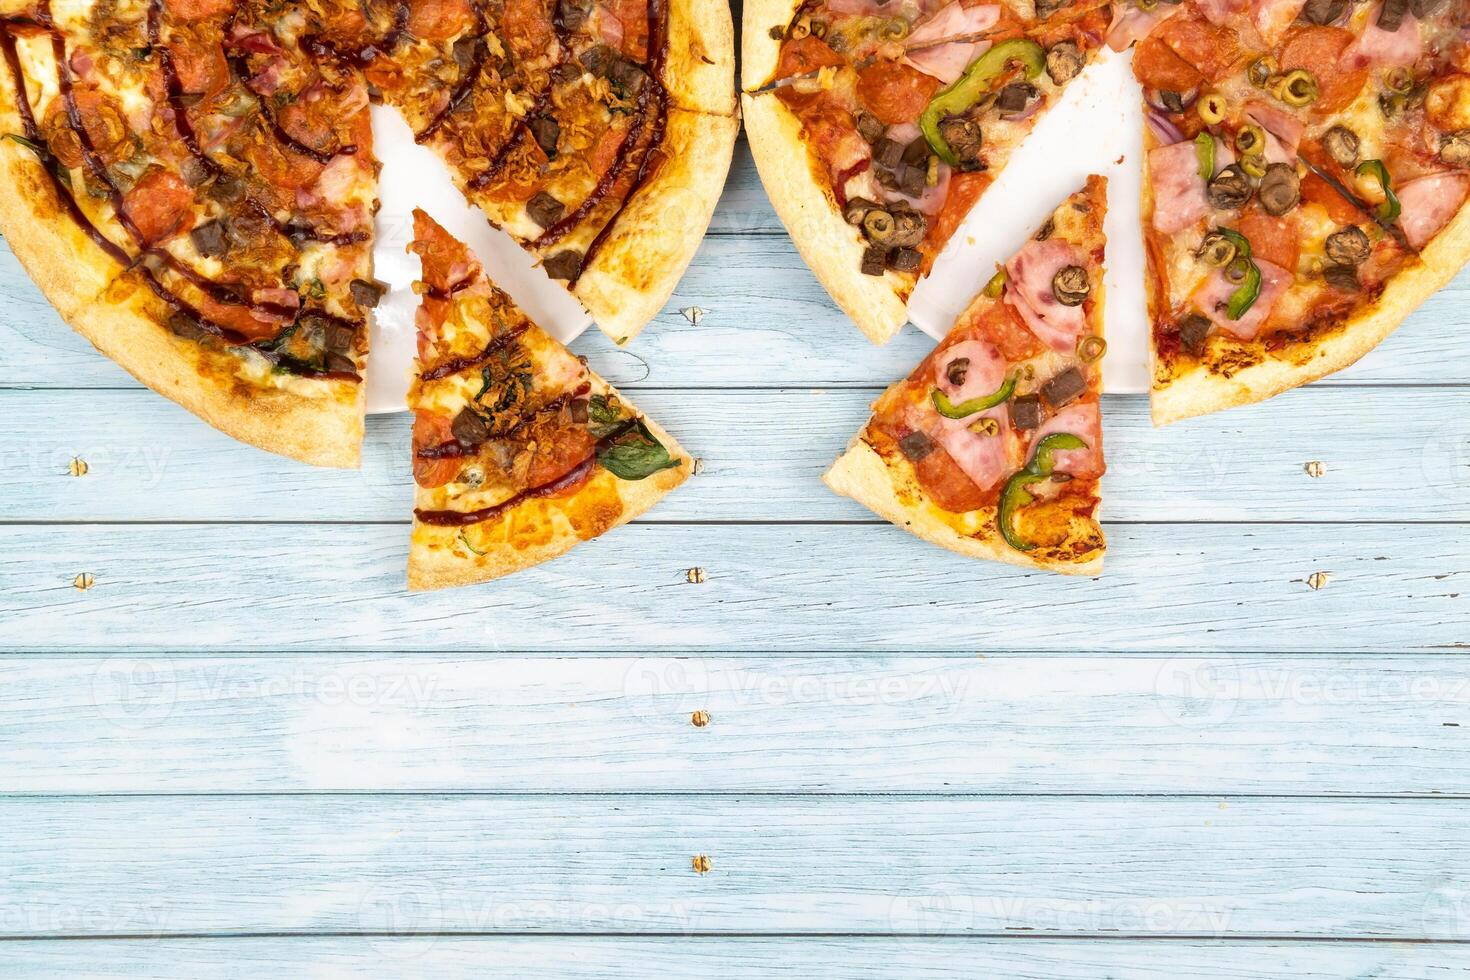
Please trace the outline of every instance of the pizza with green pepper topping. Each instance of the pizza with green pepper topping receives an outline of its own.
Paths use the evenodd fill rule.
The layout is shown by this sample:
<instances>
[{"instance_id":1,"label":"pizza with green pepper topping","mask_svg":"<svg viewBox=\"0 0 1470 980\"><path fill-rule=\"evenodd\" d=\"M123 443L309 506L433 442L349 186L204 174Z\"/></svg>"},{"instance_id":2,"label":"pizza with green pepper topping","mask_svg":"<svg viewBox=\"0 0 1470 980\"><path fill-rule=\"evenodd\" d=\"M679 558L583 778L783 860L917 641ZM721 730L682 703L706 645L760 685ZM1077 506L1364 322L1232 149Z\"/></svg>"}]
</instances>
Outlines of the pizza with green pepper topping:
<instances>
[{"instance_id":1,"label":"pizza with green pepper topping","mask_svg":"<svg viewBox=\"0 0 1470 980\"><path fill-rule=\"evenodd\" d=\"M1105 469L1100 411L1105 236L1106 180L1093 176L994 275L949 332L907 378L893 385L876 401L871 419L823 478L828 486L921 538L965 555L1071 574L1098 574L1106 545L1097 518L1099 483Z\"/></svg>"},{"instance_id":2,"label":"pizza with green pepper topping","mask_svg":"<svg viewBox=\"0 0 1470 980\"><path fill-rule=\"evenodd\" d=\"M414 249L422 263L417 369L408 400L414 415L412 446L416 497L408 573L410 589L430 589L489 580L550 559L642 513L691 474L691 460L666 432L647 419L574 355L529 320L485 275L471 252L422 211L416 211Z\"/></svg>"},{"instance_id":3,"label":"pizza with green pepper topping","mask_svg":"<svg viewBox=\"0 0 1470 980\"><path fill-rule=\"evenodd\" d=\"M1026 0L754 0L745 4L743 77L746 127L764 185L799 250L830 294L872 341L885 342L907 321L907 298L963 220L1041 116L1100 49L1111 17L1112 4L1095 0Z\"/></svg>"}]
</instances>

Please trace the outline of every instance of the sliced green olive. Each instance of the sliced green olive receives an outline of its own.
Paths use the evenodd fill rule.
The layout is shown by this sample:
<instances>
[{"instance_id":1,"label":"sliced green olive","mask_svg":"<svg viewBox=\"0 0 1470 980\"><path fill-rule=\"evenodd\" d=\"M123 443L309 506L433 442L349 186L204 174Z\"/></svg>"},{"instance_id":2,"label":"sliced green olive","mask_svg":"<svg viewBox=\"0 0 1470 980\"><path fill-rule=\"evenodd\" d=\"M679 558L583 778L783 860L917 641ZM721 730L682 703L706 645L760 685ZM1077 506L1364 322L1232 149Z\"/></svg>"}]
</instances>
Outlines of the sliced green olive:
<instances>
[{"instance_id":1,"label":"sliced green olive","mask_svg":"<svg viewBox=\"0 0 1470 980\"><path fill-rule=\"evenodd\" d=\"M1251 177L1260 178L1266 174L1267 166L1264 156L1257 154L1249 154L1241 157L1239 162L1243 171Z\"/></svg>"},{"instance_id":2,"label":"sliced green olive","mask_svg":"<svg viewBox=\"0 0 1470 980\"><path fill-rule=\"evenodd\" d=\"M1227 108L1227 103L1223 95L1219 93L1208 93L1199 99L1196 107L1198 116L1208 125L1216 125L1223 121Z\"/></svg>"},{"instance_id":3,"label":"sliced green olive","mask_svg":"<svg viewBox=\"0 0 1470 980\"><path fill-rule=\"evenodd\" d=\"M1296 69L1285 75L1279 83L1277 90L1278 97L1287 104L1299 107L1307 105L1315 101L1319 94L1319 85L1314 75L1303 69Z\"/></svg>"},{"instance_id":4,"label":"sliced green olive","mask_svg":"<svg viewBox=\"0 0 1470 980\"><path fill-rule=\"evenodd\" d=\"M1235 138L1235 149L1243 155L1256 154L1260 153L1265 144L1265 137L1264 132L1260 126L1252 124L1248 124L1240 129Z\"/></svg>"},{"instance_id":5,"label":"sliced green olive","mask_svg":"<svg viewBox=\"0 0 1470 980\"><path fill-rule=\"evenodd\" d=\"M1264 88L1279 69L1276 60L1269 55L1255 60L1248 68L1247 77L1251 84L1259 88Z\"/></svg>"},{"instance_id":6,"label":"sliced green olive","mask_svg":"<svg viewBox=\"0 0 1470 980\"><path fill-rule=\"evenodd\" d=\"M1205 236L1197 253L1200 258L1212 267L1223 268L1229 265L1236 257L1236 246L1228 237L1219 232L1211 232Z\"/></svg>"}]
</instances>

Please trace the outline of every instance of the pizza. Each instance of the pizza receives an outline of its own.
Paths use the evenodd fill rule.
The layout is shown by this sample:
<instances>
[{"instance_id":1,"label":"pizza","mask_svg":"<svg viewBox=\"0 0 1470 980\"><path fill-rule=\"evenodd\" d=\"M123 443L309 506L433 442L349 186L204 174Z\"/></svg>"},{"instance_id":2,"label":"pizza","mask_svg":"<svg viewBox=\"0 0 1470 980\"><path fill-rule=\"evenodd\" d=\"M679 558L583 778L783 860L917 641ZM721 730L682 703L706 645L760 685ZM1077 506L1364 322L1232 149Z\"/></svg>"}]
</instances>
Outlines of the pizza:
<instances>
[{"instance_id":1,"label":"pizza","mask_svg":"<svg viewBox=\"0 0 1470 980\"><path fill-rule=\"evenodd\" d=\"M418 354L408 402L414 415L412 442L415 506L408 569L409 588L421 590L486 581L550 559L641 514L689 476L693 463L677 443L563 346L530 321L509 296L492 284L471 252L422 211L415 211L412 249L422 260L421 305L417 314Z\"/></svg>"},{"instance_id":2,"label":"pizza","mask_svg":"<svg viewBox=\"0 0 1470 980\"><path fill-rule=\"evenodd\" d=\"M885 342L907 322L907 298L962 221L1042 115L1102 47L1112 16L1112 4L1093 0L752 0L745 5L743 40L744 115L752 151L771 200L804 258L832 297L872 341Z\"/></svg>"},{"instance_id":3,"label":"pizza","mask_svg":"<svg viewBox=\"0 0 1470 980\"><path fill-rule=\"evenodd\" d=\"M362 441L368 317L383 291L370 269L378 179L368 107L375 100L397 107L490 219L540 258L547 274L564 282L615 340L625 342L662 306L708 224L730 157L737 125L733 91L733 45L727 9L685 0L130 0L4 0L0 5L0 168L9 189L0 199L0 233L60 313L84 336L143 382L240 440L304 461L328 466L356 466Z\"/></svg>"},{"instance_id":4,"label":"pizza","mask_svg":"<svg viewBox=\"0 0 1470 980\"><path fill-rule=\"evenodd\" d=\"M828 486L921 538L961 554L1068 574L1095 575L1101 571L1106 542L1098 522L1099 482L1105 470L1100 410L1105 236L1106 180L1095 176L1062 203L1036 233L990 279L948 333L907 378L891 386L874 404L872 417L823 478Z\"/></svg>"},{"instance_id":5,"label":"pizza","mask_svg":"<svg viewBox=\"0 0 1470 980\"><path fill-rule=\"evenodd\" d=\"M1385 338L1418 304L1452 277L1470 256L1470 8L1453 0L1194 0L1183 4L1128 10L1112 43L1137 42L1132 63L1147 102L1146 175L1143 206L1152 338L1154 420L1163 423L1265 398L1349 365Z\"/></svg>"}]
</instances>

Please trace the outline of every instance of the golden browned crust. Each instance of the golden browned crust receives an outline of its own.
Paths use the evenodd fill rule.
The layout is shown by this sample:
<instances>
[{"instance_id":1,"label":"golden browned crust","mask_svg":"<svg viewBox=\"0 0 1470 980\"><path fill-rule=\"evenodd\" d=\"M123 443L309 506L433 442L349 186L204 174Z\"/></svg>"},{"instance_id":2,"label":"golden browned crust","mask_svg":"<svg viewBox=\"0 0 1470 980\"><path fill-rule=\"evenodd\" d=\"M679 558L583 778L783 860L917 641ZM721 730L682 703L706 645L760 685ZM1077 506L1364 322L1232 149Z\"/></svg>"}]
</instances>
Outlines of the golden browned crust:
<instances>
[{"instance_id":1,"label":"golden browned crust","mask_svg":"<svg viewBox=\"0 0 1470 980\"><path fill-rule=\"evenodd\" d=\"M913 277L889 271L878 277L861 273L861 261L865 246L858 230L844 220L829 189L819 183L804 140L800 119L772 94L742 96L747 136L760 176L769 197L798 250L831 297L873 343L884 343L897 333L907 321L906 297L913 287Z\"/></svg>"},{"instance_id":2,"label":"golden browned crust","mask_svg":"<svg viewBox=\"0 0 1470 980\"><path fill-rule=\"evenodd\" d=\"M852 498L888 521L924 540L963 555L1070 575L1095 576L1103 570L1103 550L1100 546L1089 560L1082 561L1056 561L1013 549L1000 538L990 512L976 517L974 533L961 533L954 525L957 515L951 515L927 501L913 476L888 465L870 445L858 437L823 475L823 482L837 493ZM1093 523L1089 521L1083 532L1094 533Z\"/></svg>"},{"instance_id":3,"label":"golden browned crust","mask_svg":"<svg viewBox=\"0 0 1470 980\"><path fill-rule=\"evenodd\" d=\"M734 34L729 5L708 0L672 0L668 17L668 42L662 81L675 105L683 109L733 117L736 111L734 76Z\"/></svg>"},{"instance_id":4,"label":"golden browned crust","mask_svg":"<svg viewBox=\"0 0 1470 980\"><path fill-rule=\"evenodd\" d=\"M256 384L233 375L240 362L237 355L205 350L195 342L177 338L149 312L159 306L149 290L132 275L121 277L72 318L72 327L144 385L173 400L227 435L270 452L318 466L352 468L359 465L365 410L363 384L344 381L290 378L287 388Z\"/></svg>"},{"instance_id":5,"label":"golden browned crust","mask_svg":"<svg viewBox=\"0 0 1470 980\"><path fill-rule=\"evenodd\" d=\"M728 173L739 124L737 118L674 109L670 110L663 147L665 158L652 177L639 188L619 215L588 267L583 271L573 291L603 331L619 345L635 337L666 303L705 235Z\"/></svg>"},{"instance_id":6,"label":"golden browned crust","mask_svg":"<svg viewBox=\"0 0 1470 980\"><path fill-rule=\"evenodd\" d=\"M479 542L478 555L460 538L462 528L432 526L414 521L408 566L409 589L421 591L472 584L492 580L558 557L579 544L639 516L687 478L692 470L692 459L666 431L645 416L644 421L650 431L681 465L661 471L639 481L624 481L601 468L569 497L527 500L499 519L497 530L505 537ZM601 391L606 384L595 378L594 383Z\"/></svg>"},{"instance_id":7,"label":"golden browned crust","mask_svg":"<svg viewBox=\"0 0 1470 980\"><path fill-rule=\"evenodd\" d=\"M784 34L801 4L801 0L745 0L742 17L741 88L747 92L753 91L772 81L777 70L782 40L772 36L772 28L779 28Z\"/></svg>"}]
</instances>

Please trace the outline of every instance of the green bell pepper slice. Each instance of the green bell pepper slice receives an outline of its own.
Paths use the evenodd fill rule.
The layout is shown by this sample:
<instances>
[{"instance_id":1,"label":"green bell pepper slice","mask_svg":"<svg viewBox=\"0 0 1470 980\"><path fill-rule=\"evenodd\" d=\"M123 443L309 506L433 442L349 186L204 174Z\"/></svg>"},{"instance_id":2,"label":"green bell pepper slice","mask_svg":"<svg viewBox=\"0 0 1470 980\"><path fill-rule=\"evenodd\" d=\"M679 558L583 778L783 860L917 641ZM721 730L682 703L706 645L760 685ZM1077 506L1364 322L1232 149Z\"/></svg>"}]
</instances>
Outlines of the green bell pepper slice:
<instances>
[{"instance_id":1,"label":"green bell pepper slice","mask_svg":"<svg viewBox=\"0 0 1470 980\"><path fill-rule=\"evenodd\" d=\"M1361 162L1356 170L1358 176L1373 176L1378 181L1386 199L1378 206L1377 215L1380 222L1390 224L1398 220L1401 213L1401 204L1393 189L1390 175L1382 160L1374 159Z\"/></svg>"},{"instance_id":2,"label":"green bell pepper slice","mask_svg":"<svg viewBox=\"0 0 1470 980\"><path fill-rule=\"evenodd\" d=\"M939 124L947 116L963 112L977 103L987 90L991 81L1012 61L1020 62L1027 79L1037 77L1045 68L1045 51L1037 42L1023 38L1015 38L998 43L972 62L955 82L938 92L925 108L919 119L920 129L934 153L951 166L958 166L959 160L939 131Z\"/></svg>"},{"instance_id":3,"label":"green bell pepper slice","mask_svg":"<svg viewBox=\"0 0 1470 980\"><path fill-rule=\"evenodd\" d=\"M1253 260L1251 247L1249 241L1237 231L1221 228L1218 232L1226 237L1236 248L1236 256L1233 262L1244 262L1246 267L1245 276L1237 288L1231 295L1227 304L1227 316L1233 320L1239 320L1254 304L1259 297L1263 279L1260 269Z\"/></svg>"},{"instance_id":4,"label":"green bell pepper slice","mask_svg":"<svg viewBox=\"0 0 1470 980\"><path fill-rule=\"evenodd\" d=\"M1199 174L1202 179L1208 182L1213 178L1215 171L1216 148L1214 139L1209 132L1202 132L1194 139Z\"/></svg>"},{"instance_id":5,"label":"green bell pepper slice","mask_svg":"<svg viewBox=\"0 0 1470 980\"><path fill-rule=\"evenodd\" d=\"M1002 491L998 507L997 520L1002 537L1013 549L1024 552L1035 549L1035 544L1020 537L1014 526L1014 516L1017 511L1035 500L1026 488L1052 475L1055 465L1054 452L1088 448L1087 443L1076 435L1061 432L1049 434L1039 441L1027 465L1009 478Z\"/></svg>"},{"instance_id":6,"label":"green bell pepper slice","mask_svg":"<svg viewBox=\"0 0 1470 980\"><path fill-rule=\"evenodd\" d=\"M931 390L931 400L938 413L949 419L961 419L996 406L1008 400L1013 393L1017 382L1017 375L1011 374L995 392L970 399L955 405L942 390L936 387Z\"/></svg>"}]
</instances>

